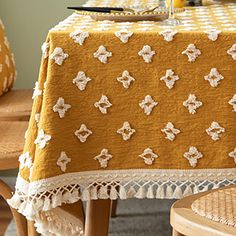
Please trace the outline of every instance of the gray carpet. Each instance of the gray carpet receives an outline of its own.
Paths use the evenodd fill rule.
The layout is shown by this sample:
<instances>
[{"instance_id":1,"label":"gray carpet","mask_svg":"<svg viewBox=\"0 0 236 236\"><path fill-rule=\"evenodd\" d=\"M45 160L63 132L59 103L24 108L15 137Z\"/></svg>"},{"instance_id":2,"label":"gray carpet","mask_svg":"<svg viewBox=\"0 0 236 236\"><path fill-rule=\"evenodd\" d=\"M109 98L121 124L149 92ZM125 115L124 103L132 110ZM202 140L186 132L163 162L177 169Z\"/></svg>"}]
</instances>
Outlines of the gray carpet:
<instances>
[{"instance_id":1,"label":"gray carpet","mask_svg":"<svg viewBox=\"0 0 236 236\"><path fill-rule=\"evenodd\" d=\"M132 199L128 200L118 201L117 216L116 218L111 219L110 224L109 236L171 236L171 228L169 222L169 211L171 204L174 202L170 200L145 200ZM16 236L16 233L13 221L9 226L5 236Z\"/></svg>"}]
</instances>

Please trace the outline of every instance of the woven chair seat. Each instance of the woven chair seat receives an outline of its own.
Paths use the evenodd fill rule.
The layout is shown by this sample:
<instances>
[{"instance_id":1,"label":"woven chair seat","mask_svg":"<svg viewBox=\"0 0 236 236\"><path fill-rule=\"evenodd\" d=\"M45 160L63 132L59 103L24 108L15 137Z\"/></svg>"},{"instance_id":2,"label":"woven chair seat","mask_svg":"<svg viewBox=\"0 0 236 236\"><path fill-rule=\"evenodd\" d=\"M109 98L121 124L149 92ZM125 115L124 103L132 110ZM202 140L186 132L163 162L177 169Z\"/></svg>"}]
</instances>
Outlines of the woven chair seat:
<instances>
[{"instance_id":1,"label":"woven chair seat","mask_svg":"<svg viewBox=\"0 0 236 236\"><path fill-rule=\"evenodd\" d=\"M28 126L28 122L22 121L18 122L18 121L9 122L5 121L1 121L0 124L0 129L1 133L0 138L0 170L13 169L18 167L18 159L19 155L23 152L24 140L24 135L26 131Z\"/></svg>"},{"instance_id":2,"label":"woven chair seat","mask_svg":"<svg viewBox=\"0 0 236 236\"><path fill-rule=\"evenodd\" d=\"M24 121L29 120L30 114L31 114L32 104L32 90L13 90L5 94L0 97L0 120L26 120Z\"/></svg>"},{"instance_id":3,"label":"woven chair seat","mask_svg":"<svg viewBox=\"0 0 236 236\"><path fill-rule=\"evenodd\" d=\"M236 227L236 187L234 186L235 187L222 189L217 190L199 198L192 203L192 210L196 213L211 220L225 224L229 226Z\"/></svg>"}]
</instances>

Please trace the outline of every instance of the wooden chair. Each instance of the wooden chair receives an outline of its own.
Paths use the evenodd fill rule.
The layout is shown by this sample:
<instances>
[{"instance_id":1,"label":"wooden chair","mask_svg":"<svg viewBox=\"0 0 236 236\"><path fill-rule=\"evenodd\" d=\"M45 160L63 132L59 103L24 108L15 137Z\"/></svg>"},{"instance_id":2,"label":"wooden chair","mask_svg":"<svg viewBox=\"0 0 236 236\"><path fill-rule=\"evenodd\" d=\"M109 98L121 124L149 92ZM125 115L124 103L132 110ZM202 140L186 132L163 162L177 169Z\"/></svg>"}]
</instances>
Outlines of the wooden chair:
<instances>
[{"instance_id":1,"label":"wooden chair","mask_svg":"<svg viewBox=\"0 0 236 236\"><path fill-rule=\"evenodd\" d=\"M5 94L0 97L0 121L28 121L31 113L32 105L32 90L12 90Z\"/></svg>"},{"instance_id":2,"label":"wooden chair","mask_svg":"<svg viewBox=\"0 0 236 236\"><path fill-rule=\"evenodd\" d=\"M24 135L26 130L28 126L28 122L22 121L0 121L0 130L1 134L0 139L0 170L5 170L14 169L18 167L18 156L22 153L23 149L24 141ZM10 208L16 223L16 225L18 236L27 236L27 222L25 218L14 209ZM0 194L4 199L8 199L12 197L12 190L7 184L0 180Z\"/></svg>"},{"instance_id":3,"label":"wooden chair","mask_svg":"<svg viewBox=\"0 0 236 236\"><path fill-rule=\"evenodd\" d=\"M200 207L203 214L205 208L208 210L209 215L209 209L217 214L220 219L223 215L228 217L231 213L232 220L236 218L236 214L234 217L233 206L232 201L225 200L230 197L236 197L228 193L228 197L219 197L219 192L221 191L221 195L225 193L223 191L228 191L232 189L232 186L221 189L217 189L193 195L179 200L172 205L171 212L170 221L173 228L173 236L223 236L236 235L236 227L229 226L225 224L212 220L200 215L193 211L194 207ZM236 187L234 187L235 193L236 191Z\"/></svg>"}]
</instances>

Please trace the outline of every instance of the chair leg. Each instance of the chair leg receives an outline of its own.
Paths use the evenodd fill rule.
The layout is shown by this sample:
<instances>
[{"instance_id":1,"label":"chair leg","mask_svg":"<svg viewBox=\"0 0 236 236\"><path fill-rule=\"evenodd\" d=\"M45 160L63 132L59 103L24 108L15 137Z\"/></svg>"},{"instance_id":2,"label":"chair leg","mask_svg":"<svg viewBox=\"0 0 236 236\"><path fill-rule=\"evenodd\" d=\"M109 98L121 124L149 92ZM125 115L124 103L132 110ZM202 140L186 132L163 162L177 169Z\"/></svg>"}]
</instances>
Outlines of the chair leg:
<instances>
[{"instance_id":1,"label":"chair leg","mask_svg":"<svg viewBox=\"0 0 236 236\"><path fill-rule=\"evenodd\" d=\"M118 215L116 214L117 212L117 208L118 200L112 200L111 203L111 217L114 218Z\"/></svg>"},{"instance_id":2,"label":"chair leg","mask_svg":"<svg viewBox=\"0 0 236 236\"><path fill-rule=\"evenodd\" d=\"M24 216L17 212L18 211L10 207L14 219L16 224L17 234L19 236L27 236L27 222ZM1 196L6 200L11 198L12 196L12 190L6 183L1 180L0 181L0 196Z\"/></svg>"},{"instance_id":3,"label":"chair leg","mask_svg":"<svg viewBox=\"0 0 236 236\"><path fill-rule=\"evenodd\" d=\"M39 236L40 235L36 230L35 225L34 227L34 222L32 221L27 221L28 235L29 236Z\"/></svg>"},{"instance_id":4,"label":"chair leg","mask_svg":"<svg viewBox=\"0 0 236 236\"><path fill-rule=\"evenodd\" d=\"M86 211L85 230L85 236L108 236L109 226L110 211L111 205L111 200L107 199L109 200L92 200L88 202L87 203Z\"/></svg>"},{"instance_id":5,"label":"chair leg","mask_svg":"<svg viewBox=\"0 0 236 236\"><path fill-rule=\"evenodd\" d=\"M174 229L172 231L172 236L184 236L184 235L178 232Z\"/></svg>"}]
</instances>

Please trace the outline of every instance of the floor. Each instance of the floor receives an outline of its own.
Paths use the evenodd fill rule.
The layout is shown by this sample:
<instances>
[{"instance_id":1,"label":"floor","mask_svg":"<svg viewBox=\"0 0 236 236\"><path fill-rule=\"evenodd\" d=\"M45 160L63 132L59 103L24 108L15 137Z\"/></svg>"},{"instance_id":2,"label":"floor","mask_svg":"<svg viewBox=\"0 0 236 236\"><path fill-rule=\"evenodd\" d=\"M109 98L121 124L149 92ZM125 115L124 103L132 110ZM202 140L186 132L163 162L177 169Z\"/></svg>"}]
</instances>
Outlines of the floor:
<instances>
[{"instance_id":1,"label":"floor","mask_svg":"<svg viewBox=\"0 0 236 236\"><path fill-rule=\"evenodd\" d=\"M173 202L172 200L146 200L131 199L129 200L118 201L117 216L116 218L111 219L110 223L109 236L167 236L171 236L171 228L169 222L169 211L170 207ZM3 229L10 220L9 213L5 209L2 214L2 209L0 206L0 220L1 223L0 226ZM13 220L8 228L6 234L3 236L16 236L15 226ZM2 215L5 214L4 219L6 219L2 221ZM0 233L0 236L4 235Z\"/></svg>"}]
</instances>

